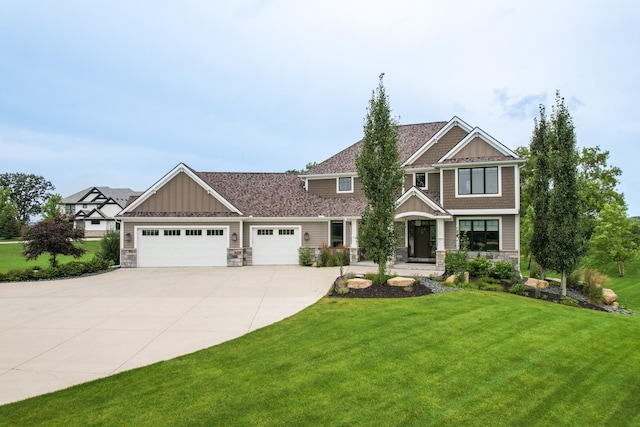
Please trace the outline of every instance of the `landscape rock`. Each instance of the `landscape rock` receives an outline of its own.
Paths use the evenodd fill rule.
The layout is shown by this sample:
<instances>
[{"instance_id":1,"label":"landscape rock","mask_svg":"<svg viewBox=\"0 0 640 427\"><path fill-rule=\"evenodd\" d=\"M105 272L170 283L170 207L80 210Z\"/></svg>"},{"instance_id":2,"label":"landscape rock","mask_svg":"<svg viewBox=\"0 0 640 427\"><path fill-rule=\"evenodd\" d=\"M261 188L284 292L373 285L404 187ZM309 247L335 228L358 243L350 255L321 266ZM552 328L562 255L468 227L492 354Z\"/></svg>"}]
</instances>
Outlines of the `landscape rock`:
<instances>
[{"instance_id":1,"label":"landscape rock","mask_svg":"<svg viewBox=\"0 0 640 427\"><path fill-rule=\"evenodd\" d=\"M369 287L373 284L372 280L365 279L361 278L352 278L347 281L347 287L353 289L364 289Z\"/></svg>"},{"instance_id":2,"label":"landscape rock","mask_svg":"<svg viewBox=\"0 0 640 427\"><path fill-rule=\"evenodd\" d=\"M455 277L457 276L453 275L451 275L446 278L445 283L455 283Z\"/></svg>"},{"instance_id":3,"label":"landscape rock","mask_svg":"<svg viewBox=\"0 0 640 427\"><path fill-rule=\"evenodd\" d=\"M605 304L610 305L617 301L617 295L615 294L613 290L607 288L603 288L603 296Z\"/></svg>"},{"instance_id":4,"label":"landscape rock","mask_svg":"<svg viewBox=\"0 0 640 427\"><path fill-rule=\"evenodd\" d=\"M406 287L413 286L414 282L415 282L413 278L401 277L395 277L387 280L387 285L392 286L402 287Z\"/></svg>"},{"instance_id":5,"label":"landscape rock","mask_svg":"<svg viewBox=\"0 0 640 427\"><path fill-rule=\"evenodd\" d=\"M549 285L548 281L543 280L539 280L535 278L528 278L526 285L535 288L537 287L541 289L546 289L550 286Z\"/></svg>"},{"instance_id":6,"label":"landscape rock","mask_svg":"<svg viewBox=\"0 0 640 427\"><path fill-rule=\"evenodd\" d=\"M403 290L404 291L408 293L412 293L414 290L414 286L406 286L408 287L404 287Z\"/></svg>"}]
</instances>

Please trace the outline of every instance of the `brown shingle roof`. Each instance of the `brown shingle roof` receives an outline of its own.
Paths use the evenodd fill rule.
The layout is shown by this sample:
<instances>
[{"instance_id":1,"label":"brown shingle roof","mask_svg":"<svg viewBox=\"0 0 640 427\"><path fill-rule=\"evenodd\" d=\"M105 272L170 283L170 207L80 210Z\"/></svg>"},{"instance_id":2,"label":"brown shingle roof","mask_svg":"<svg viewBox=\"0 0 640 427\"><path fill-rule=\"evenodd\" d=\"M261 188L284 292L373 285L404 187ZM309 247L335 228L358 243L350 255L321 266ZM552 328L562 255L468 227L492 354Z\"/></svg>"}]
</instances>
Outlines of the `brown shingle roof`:
<instances>
[{"instance_id":1,"label":"brown shingle roof","mask_svg":"<svg viewBox=\"0 0 640 427\"><path fill-rule=\"evenodd\" d=\"M400 162L403 163L423 145L428 141L440 130L448 123L447 122L436 122L419 124L405 125L398 126L398 147L400 154ZM361 150L362 140L361 140L319 164L304 174L307 175L346 173L356 173L355 159Z\"/></svg>"},{"instance_id":2,"label":"brown shingle roof","mask_svg":"<svg viewBox=\"0 0 640 427\"><path fill-rule=\"evenodd\" d=\"M366 203L365 197L325 198L307 192L304 188L304 183L297 175L282 173L237 173L215 172L197 172L197 175L207 183L224 198L241 211L244 216L265 217L309 217L324 216L328 217L360 215Z\"/></svg>"}]
</instances>

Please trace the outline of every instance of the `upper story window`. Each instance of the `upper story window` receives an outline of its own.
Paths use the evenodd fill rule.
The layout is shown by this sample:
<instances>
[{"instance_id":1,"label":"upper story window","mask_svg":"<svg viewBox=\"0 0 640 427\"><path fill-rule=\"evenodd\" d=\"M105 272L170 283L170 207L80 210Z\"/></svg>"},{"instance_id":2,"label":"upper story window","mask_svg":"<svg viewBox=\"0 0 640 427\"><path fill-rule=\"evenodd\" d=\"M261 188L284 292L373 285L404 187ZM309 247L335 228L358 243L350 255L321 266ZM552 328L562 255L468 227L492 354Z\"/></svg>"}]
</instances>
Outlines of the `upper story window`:
<instances>
[{"instance_id":1,"label":"upper story window","mask_svg":"<svg viewBox=\"0 0 640 427\"><path fill-rule=\"evenodd\" d=\"M337 180L337 192L340 193L352 193L353 191L353 178L351 177L338 177Z\"/></svg>"},{"instance_id":2,"label":"upper story window","mask_svg":"<svg viewBox=\"0 0 640 427\"><path fill-rule=\"evenodd\" d=\"M426 173L422 172L419 172L414 174L415 186L419 188L427 188L427 180Z\"/></svg>"},{"instance_id":3,"label":"upper story window","mask_svg":"<svg viewBox=\"0 0 640 427\"><path fill-rule=\"evenodd\" d=\"M473 195L494 194L498 194L498 167L483 167L481 168L462 168L458 169L458 195Z\"/></svg>"}]
</instances>

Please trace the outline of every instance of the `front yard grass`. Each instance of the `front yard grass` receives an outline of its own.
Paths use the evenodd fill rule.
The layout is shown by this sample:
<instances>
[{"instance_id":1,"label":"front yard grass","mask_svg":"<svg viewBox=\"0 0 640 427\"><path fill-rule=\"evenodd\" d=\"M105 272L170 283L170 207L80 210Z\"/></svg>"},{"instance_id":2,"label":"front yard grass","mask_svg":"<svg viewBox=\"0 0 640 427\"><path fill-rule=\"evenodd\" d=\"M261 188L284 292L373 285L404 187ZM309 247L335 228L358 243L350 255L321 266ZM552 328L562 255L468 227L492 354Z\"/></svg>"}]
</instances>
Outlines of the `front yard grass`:
<instances>
[{"instance_id":1,"label":"front yard grass","mask_svg":"<svg viewBox=\"0 0 640 427\"><path fill-rule=\"evenodd\" d=\"M640 425L640 316L626 316L568 307L501 293L465 291L402 299L323 299L313 306L281 322L220 345L196 353L46 395L0 407L2 425L390 425Z\"/></svg>"},{"instance_id":2,"label":"front yard grass","mask_svg":"<svg viewBox=\"0 0 640 427\"><path fill-rule=\"evenodd\" d=\"M49 267L49 254L43 254L35 260L27 261L22 254L23 246L21 243L10 243L6 244L0 244L0 272L3 273L16 269L21 270L38 266L42 268ZM100 241L86 241L79 245L88 251L78 260L83 261L87 261L93 258L96 253L100 251ZM75 260L72 256L58 256L58 260L59 264L63 264Z\"/></svg>"}]
</instances>

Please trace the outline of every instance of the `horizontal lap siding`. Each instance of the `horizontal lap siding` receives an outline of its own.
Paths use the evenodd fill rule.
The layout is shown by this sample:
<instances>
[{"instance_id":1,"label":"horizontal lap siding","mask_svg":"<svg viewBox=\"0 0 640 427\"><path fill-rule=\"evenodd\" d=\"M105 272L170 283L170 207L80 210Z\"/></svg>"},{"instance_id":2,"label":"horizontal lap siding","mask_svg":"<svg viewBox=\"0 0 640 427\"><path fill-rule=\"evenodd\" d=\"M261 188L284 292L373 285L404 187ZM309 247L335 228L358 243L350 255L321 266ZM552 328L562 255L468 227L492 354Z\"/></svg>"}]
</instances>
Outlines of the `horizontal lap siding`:
<instances>
[{"instance_id":1,"label":"horizontal lap siding","mask_svg":"<svg viewBox=\"0 0 640 427\"><path fill-rule=\"evenodd\" d=\"M431 193L439 193L440 191L440 174L438 173L429 173L428 176L428 191Z\"/></svg>"},{"instance_id":2,"label":"horizontal lap siding","mask_svg":"<svg viewBox=\"0 0 640 427\"><path fill-rule=\"evenodd\" d=\"M515 201L515 175L513 166L502 167L502 197L455 197L455 176L456 170L452 169L443 171L443 177L444 181L443 190L443 207L446 209L512 209L516 208Z\"/></svg>"},{"instance_id":3,"label":"horizontal lap siding","mask_svg":"<svg viewBox=\"0 0 640 427\"><path fill-rule=\"evenodd\" d=\"M361 181L357 178L354 179L354 192L350 193L337 193L337 182L336 178L331 178L327 179L308 179L308 190L310 193L318 195L322 197L351 197L363 194Z\"/></svg>"}]
</instances>

